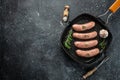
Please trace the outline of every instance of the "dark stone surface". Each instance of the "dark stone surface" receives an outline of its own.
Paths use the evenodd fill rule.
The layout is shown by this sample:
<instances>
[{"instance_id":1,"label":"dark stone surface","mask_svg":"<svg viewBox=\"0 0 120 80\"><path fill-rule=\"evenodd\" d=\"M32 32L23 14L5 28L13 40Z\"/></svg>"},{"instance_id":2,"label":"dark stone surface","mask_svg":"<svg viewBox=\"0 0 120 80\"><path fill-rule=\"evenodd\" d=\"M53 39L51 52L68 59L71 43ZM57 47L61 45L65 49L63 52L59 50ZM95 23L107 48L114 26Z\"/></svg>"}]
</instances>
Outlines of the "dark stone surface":
<instances>
[{"instance_id":1,"label":"dark stone surface","mask_svg":"<svg viewBox=\"0 0 120 80\"><path fill-rule=\"evenodd\" d=\"M60 0L1 0L2 3L1 10L3 10L2 15L3 19L1 24L1 28L0 28L3 33L1 33L1 37L3 41L0 45L3 45L2 50L4 50L0 55L2 56L1 59L1 68L0 72L1 76L0 76L2 80L81 80L80 78L84 72L81 68L81 66L72 60L66 55L64 53L60 45L60 40L61 32L63 31L64 27L62 27L59 23L62 17L63 8L65 4L66 4L70 5L71 9L70 16L70 20L71 20L77 16L82 13L89 13L93 15L97 16L105 12L114 1L115 0ZM113 34L113 42L112 42L109 50L108 53L112 55L112 58L97 71L95 75L89 78L88 80L119 80L120 78L120 58L120 44L120 36L119 38L120 32L120 10L110 18L109 23L108 25L110 30Z\"/></svg>"}]
</instances>

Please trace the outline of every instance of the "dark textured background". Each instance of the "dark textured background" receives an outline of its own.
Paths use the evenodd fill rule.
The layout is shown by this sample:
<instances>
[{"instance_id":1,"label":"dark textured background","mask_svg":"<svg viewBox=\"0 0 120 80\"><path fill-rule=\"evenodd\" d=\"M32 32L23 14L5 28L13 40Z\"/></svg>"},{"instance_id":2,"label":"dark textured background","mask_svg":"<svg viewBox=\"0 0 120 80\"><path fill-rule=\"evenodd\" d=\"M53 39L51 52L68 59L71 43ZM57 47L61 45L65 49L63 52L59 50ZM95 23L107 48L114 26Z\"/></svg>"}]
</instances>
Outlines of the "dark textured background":
<instances>
[{"instance_id":1,"label":"dark textured background","mask_svg":"<svg viewBox=\"0 0 120 80\"><path fill-rule=\"evenodd\" d=\"M1 37L0 44L0 51L1 51L0 55L1 57L0 62L1 66L0 73L1 80L80 80L81 77L84 72L81 68L81 66L72 60L66 55L64 53L60 45L60 37L62 30L63 32L64 27L61 26L59 22L61 19L62 14L64 7L65 3L66 4L70 5L71 9L70 16L70 20L71 20L77 16L82 13L89 13L93 15L97 16L105 12L109 7L115 0L1 0L0 11L1 15L0 30L0 39ZM108 25L110 30L113 34L113 42L112 42L110 47L108 53L112 55L112 58L97 71L95 75L88 79L89 80L120 80L120 10L110 18L109 23Z\"/></svg>"}]
</instances>

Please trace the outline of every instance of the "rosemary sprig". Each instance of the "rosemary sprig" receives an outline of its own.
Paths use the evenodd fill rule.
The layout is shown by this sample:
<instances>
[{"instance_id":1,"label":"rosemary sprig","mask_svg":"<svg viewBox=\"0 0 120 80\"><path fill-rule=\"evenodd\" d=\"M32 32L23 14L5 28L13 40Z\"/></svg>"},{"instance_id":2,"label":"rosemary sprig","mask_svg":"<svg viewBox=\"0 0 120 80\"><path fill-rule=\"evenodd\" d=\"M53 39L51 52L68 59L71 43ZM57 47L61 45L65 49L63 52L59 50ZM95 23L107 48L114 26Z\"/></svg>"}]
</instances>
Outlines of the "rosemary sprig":
<instances>
[{"instance_id":1,"label":"rosemary sprig","mask_svg":"<svg viewBox=\"0 0 120 80\"><path fill-rule=\"evenodd\" d=\"M101 42L100 42L99 46L103 49L105 48L106 44L105 43L105 39Z\"/></svg>"},{"instance_id":2,"label":"rosemary sprig","mask_svg":"<svg viewBox=\"0 0 120 80\"><path fill-rule=\"evenodd\" d=\"M73 32L72 29L68 32L68 35L64 43L64 46L68 49L72 48L71 47L72 35Z\"/></svg>"}]
</instances>

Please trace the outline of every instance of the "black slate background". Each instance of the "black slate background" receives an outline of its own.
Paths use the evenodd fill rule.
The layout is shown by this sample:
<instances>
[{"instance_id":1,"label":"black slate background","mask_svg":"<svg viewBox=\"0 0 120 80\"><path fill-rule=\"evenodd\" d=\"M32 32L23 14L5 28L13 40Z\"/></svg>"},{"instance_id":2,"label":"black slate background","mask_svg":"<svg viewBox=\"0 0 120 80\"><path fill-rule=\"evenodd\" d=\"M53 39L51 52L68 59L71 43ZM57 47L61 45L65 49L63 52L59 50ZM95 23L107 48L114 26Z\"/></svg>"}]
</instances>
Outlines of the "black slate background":
<instances>
[{"instance_id":1,"label":"black slate background","mask_svg":"<svg viewBox=\"0 0 120 80\"><path fill-rule=\"evenodd\" d=\"M72 60L66 55L64 53L60 45L60 40L61 32L63 31L64 27L60 25L60 21L62 17L62 13L65 5L67 4L71 6L70 19L71 20L77 16L82 13L89 13L93 15L97 16L105 12L114 1L115 0L60 0L1 0L0 11L1 15L0 30L0 48L1 54L0 52L1 60L0 58L1 65L0 74L1 80L82 80L80 79L85 70L81 70L81 66ZM110 18L108 26L113 35L113 40L109 49L108 54L112 54L112 58L97 71L94 76L91 77L87 80L120 80L120 48L120 16L120 10L119 10Z\"/></svg>"}]
</instances>

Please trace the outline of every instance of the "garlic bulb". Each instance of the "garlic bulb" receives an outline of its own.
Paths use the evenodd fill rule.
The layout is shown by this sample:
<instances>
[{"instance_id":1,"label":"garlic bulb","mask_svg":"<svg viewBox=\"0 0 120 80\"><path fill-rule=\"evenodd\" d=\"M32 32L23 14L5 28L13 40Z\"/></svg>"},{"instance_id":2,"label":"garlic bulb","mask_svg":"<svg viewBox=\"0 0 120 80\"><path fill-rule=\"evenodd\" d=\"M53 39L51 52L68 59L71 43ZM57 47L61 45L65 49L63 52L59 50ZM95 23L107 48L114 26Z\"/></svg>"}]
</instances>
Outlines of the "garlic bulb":
<instances>
[{"instance_id":1,"label":"garlic bulb","mask_svg":"<svg viewBox=\"0 0 120 80\"><path fill-rule=\"evenodd\" d=\"M99 34L101 38L107 38L108 36L109 35L107 30L103 29L101 30L100 30Z\"/></svg>"}]
</instances>

